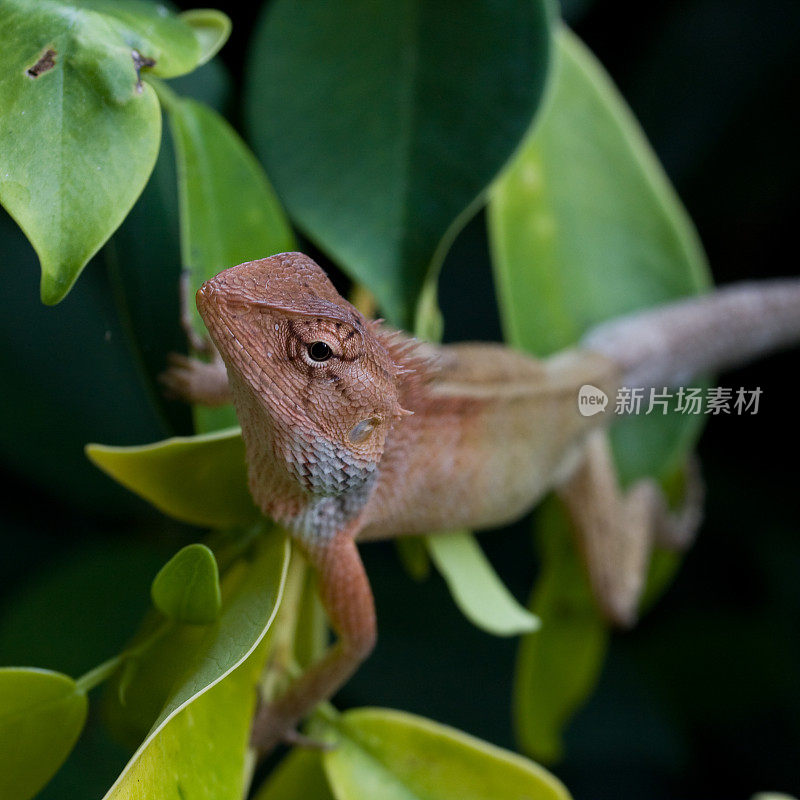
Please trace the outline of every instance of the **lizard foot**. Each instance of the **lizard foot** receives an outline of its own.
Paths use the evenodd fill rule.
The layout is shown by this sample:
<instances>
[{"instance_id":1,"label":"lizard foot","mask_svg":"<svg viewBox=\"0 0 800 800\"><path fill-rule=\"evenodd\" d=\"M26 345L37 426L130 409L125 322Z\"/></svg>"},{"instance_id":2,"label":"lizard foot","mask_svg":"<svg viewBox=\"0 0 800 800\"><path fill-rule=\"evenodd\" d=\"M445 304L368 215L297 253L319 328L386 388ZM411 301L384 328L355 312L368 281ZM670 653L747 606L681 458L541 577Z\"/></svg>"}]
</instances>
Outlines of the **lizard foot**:
<instances>
[{"instance_id":1,"label":"lizard foot","mask_svg":"<svg viewBox=\"0 0 800 800\"><path fill-rule=\"evenodd\" d=\"M296 716L279 701L277 702L262 704L259 708L254 720L251 735L251 745L262 758L268 754L278 745L282 743L289 745L322 751L328 751L336 748L336 744L319 740L299 732L296 728Z\"/></svg>"},{"instance_id":2,"label":"lizard foot","mask_svg":"<svg viewBox=\"0 0 800 800\"><path fill-rule=\"evenodd\" d=\"M219 361L206 362L177 353L170 353L168 357L168 368L159 375L159 381L162 385L167 396L173 399L178 399L190 403L197 403L209 406L221 406L231 401L226 372L223 364Z\"/></svg>"}]
</instances>

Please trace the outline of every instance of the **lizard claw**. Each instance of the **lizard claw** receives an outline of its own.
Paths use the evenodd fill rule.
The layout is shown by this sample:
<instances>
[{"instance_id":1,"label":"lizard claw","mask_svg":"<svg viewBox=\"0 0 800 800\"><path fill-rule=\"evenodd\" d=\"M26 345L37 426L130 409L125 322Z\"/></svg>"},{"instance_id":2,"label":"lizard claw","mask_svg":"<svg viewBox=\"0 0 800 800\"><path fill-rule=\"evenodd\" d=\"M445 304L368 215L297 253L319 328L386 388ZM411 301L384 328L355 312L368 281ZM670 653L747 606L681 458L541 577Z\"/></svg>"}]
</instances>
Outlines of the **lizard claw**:
<instances>
[{"instance_id":1,"label":"lizard claw","mask_svg":"<svg viewBox=\"0 0 800 800\"><path fill-rule=\"evenodd\" d=\"M289 722L278 706L269 704L261 706L255 718L251 735L251 746L263 757L269 753L280 743L326 752L336 748L337 744L319 740L301 733Z\"/></svg>"},{"instance_id":2,"label":"lizard claw","mask_svg":"<svg viewBox=\"0 0 800 800\"><path fill-rule=\"evenodd\" d=\"M216 361L208 363L179 353L169 353L168 358L168 367L158 377L167 397L191 403L198 403L210 406L219 406L231 401L225 366Z\"/></svg>"}]
</instances>

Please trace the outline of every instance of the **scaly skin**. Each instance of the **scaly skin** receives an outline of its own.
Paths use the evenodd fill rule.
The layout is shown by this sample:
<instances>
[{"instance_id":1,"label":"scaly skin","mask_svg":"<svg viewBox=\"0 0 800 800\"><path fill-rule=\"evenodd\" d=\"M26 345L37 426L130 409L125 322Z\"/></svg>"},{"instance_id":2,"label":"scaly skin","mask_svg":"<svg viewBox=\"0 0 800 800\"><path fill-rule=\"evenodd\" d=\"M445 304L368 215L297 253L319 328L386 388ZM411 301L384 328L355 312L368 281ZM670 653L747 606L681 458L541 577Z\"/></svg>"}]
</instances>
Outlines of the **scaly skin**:
<instances>
[{"instance_id":1,"label":"scaly skin","mask_svg":"<svg viewBox=\"0 0 800 800\"><path fill-rule=\"evenodd\" d=\"M736 286L608 322L588 335L582 346L540 362L498 345L425 346L364 317L340 296L319 267L302 253L287 253L233 267L205 283L197 294L198 307L226 369L178 357L163 378L169 391L194 402L223 403L232 393L246 446L250 490L264 513L284 524L317 572L320 595L338 639L335 646L273 703L259 710L252 743L265 754L318 702L332 696L374 646L376 627L372 596L355 541L467 527L474 529L496 526L520 516L549 489L556 489L569 510L595 599L610 621L626 626L634 621L653 542L675 547L687 547L699 522L703 494L690 468L684 510L670 513L656 485L645 479L623 492L618 485L603 424L614 415L580 416L576 402L579 387L590 383L613 397L618 386L676 386L695 373L717 370L800 340L800 280L786 280Z\"/></svg>"},{"instance_id":2,"label":"scaly skin","mask_svg":"<svg viewBox=\"0 0 800 800\"><path fill-rule=\"evenodd\" d=\"M620 373L609 358L584 351L570 351L541 363L502 346L476 344L436 347L421 344L364 317L338 294L320 268L303 254L287 253L229 268L202 286L197 295L198 309L225 364L246 447L250 490L263 512L285 525L318 573L321 597L339 643L258 717L253 738L261 752L267 751L318 702L332 695L374 647L375 617L370 589L354 541L449 529L493 527L518 517L578 465L581 446L588 432L603 424L603 414L587 418L579 415L575 399L582 383L591 383L613 396Z\"/></svg>"}]
</instances>

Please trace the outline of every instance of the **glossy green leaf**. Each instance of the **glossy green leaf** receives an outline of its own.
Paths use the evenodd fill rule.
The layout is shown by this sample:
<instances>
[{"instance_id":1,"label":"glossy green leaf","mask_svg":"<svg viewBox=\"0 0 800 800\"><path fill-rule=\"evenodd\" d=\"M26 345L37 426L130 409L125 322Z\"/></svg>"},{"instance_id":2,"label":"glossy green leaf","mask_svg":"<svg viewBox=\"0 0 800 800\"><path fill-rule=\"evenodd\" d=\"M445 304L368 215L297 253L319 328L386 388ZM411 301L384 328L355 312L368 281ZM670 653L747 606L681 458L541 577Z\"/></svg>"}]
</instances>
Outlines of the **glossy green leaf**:
<instances>
[{"instance_id":1,"label":"glossy green leaf","mask_svg":"<svg viewBox=\"0 0 800 800\"><path fill-rule=\"evenodd\" d=\"M601 66L572 34L562 29L556 38L558 45L554 80L541 119L514 162L492 190L489 208L489 227L503 323L510 343L543 356L575 343L592 326L607 318L702 290L709 283L707 265L696 232L634 118ZM618 423L613 432L615 451L624 483L644 473L661 474L677 467L697 435L702 420L695 415L631 417Z\"/></svg>"},{"instance_id":2,"label":"glossy green leaf","mask_svg":"<svg viewBox=\"0 0 800 800\"><path fill-rule=\"evenodd\" d=\"M486 187L513 152L530 123L541 96L549 55L548 14L544 0L514 0L499 7L483 0L402 0L344 0L307 4L279 0L271 3L255 36L247 90L247 111L251 138L293 220L351 276L371 289L388 319L411 329L416 305L426 279L434 276L452 239Z\"/></svg>"},{"instance_id":3,"label":"glossy green leaf","mask_svg":"<svg viewBox=\"0 0 800 800\"><path fill-rule=\"evenodd\" d=\"M0 796L5 800L27 800L35 795L47 782L61 765L73 747L84 725L87 712L87 698L72 678L60 673L36 669L6 667L0 669Z\"/></svg>"},{"instance_id":4,"label":"glossy green leaf","mask_svg":"<svg viewBox=\"0 0 800 800\"><path fill-rule=\"evenodd\" d=\"M219 616L221 608L221 594L217 562L212 551L203 544L192 544L183 548L164 565L154 579L151 589L151 595L154 606L170 619L180 623L197 624L208 624L214 622Z\"/></svg>"},{"instance_id":5,"label":"glossy green leaf","mask_svg":"<svg viewBox=\"0 0 800 800\"><path fill-rule=\"evenodd\" d=\"M193 289L223 269L240 263L293 249L296 245L291 229L263 170L253 155L232 127L212 109L194 100L171 95L167 107L177 159L181 226L182 262L191 275ZM205 332L199 315L195 315L198 333Z\"/></svg>"},{"instance_id":6,"label":"glossy green leaf","mask_svg":"<svg viewBox=\"0 0 800 800\"><path fill-rule=\"evenodd\" d=\"M193 640L179 636L172 642L185 646L183 653L171 646L170 635L161 640L163 647L142 658L140 686L131 684L128 700L132 706L138 702L139 692L146 692L151 678L158 677L165 657L175 670L170 677L171 691L150 731L108 794L108 798L144 798L180 796L174 781L182 783L184 799L240 797L242 792L241 778L255 693L253 685L261 666L249 661L270 629L281 598L289 560L289 546L287 538L274 530L259 538L252 553L229 568L222 583L222 614L215 624L193 629L202 633ZM248 667L246 661L256 671L247 678Z\"/></svg>"},{"instance_id":7,"label":"glossy green leaf","mask_svg":"<svg viewBox=\"0 0 800 800\"><path fill-rule=\"evenodd\" d=\"M283 760L256 794L255 800L334 800L322 764L322 753L314 750L297 748Z\"/></svg>"},{"instance_id":8,"label":"glossy green leaf","mask_svg":"<svg viewBox=\"0 0 800 800\"><path fill-rule=\"evenodd\" d=\"M223 431L191 437L176 437L152 444L132 447L116 447L94 444L86 446L87 456L107 474L151 503L165 513L182 521L201 526L220 527L247 526L260 518L247 488L244 445L238 428Z\"/></svg>"},{"instance_id":9,"label":"glossy green leaf","mask_svg":"<svg viewBox=\"0 0 800 800\"><path fill-rule=\"evenodd\" d=\"M325 769L336 800L361 800L368 797L395 800L499 800L523 798L530 800L567 800L570 796L558 779L536 764L516 754L501 749L456 730L417 716L385 709L357 709L344 714L337 725L338 747L322 755Z\"/></svg>"},{"instance_id":10,"label":"glossy green leaf","mask_svg":"<svg viewBox=\"0 0 800 800\"><path fill-rule=\"evenodd\" d=\"M181 260L176 159L171 136L162 136L158 159L147 185L129 214L103 250L108 276L112 284L113 296L129 349L128 360L134 358L151 407L164 419L166 427L161 436L188 435L194 432L191 409L185 402L165 397L159 377L167 365L169 354L187 352L187 336L180 319ZM230 78L219 60L214 59L187 75L170 81L170 89L219 109L230 106L232 89ZM153 441L158 436L129 441Z\"/></svg>"},{"instance_id":11,"label":"glossy green leaf","mask_svg":"<svg viewBox=\"0 0 800 800\"><path fill-rule=\"evenodd\" d=\"M193 70L203 55L201 40L207 37L155 4L130 0L73 4L47 0L5 0L0 8L0 26L5 37L0 62L0 200L31 241L42 265L41 293L44 303L57 303L66 295L85 264L120 224L142 190L154 166L161 134L161 117L155 92L138 78L137 59L154 60L153 65L140 68L168 77Z\"/></svg>"},{"instance_id":12,"label":"glossy green leaf","mask_svg":"<svg viewBox=\"0 0 800 800\"><path fill-rule=\"evenodd\" d=\"M425 539L430 556L445 579L456 603L467 618L480 628L495 635L506 636L538 630L540 623L537 617L520 605L502 582L471 533L462 531L429 536Z\"/></svg>"},{"instance_id":13,"label":"glossy green leaf","mask_svg":"<svg viewBox=\"0 0 800 800\"><path fill-rule=\"evenodd\" d=\"M164 78L173 78L190 72L210 59L224 43L231 30L230 20L222 12L205 9L193 10L174 15L166 5L145 0L79 0L72 2L61 0L44 0L50 5L59 9L55 13L60 15L73 13L76 7L101 14L108 23L124 37L126 48L136 48L141 55L154 60L154 65L146 67L146 72Z\"/></svg>"},{"instance_id":14,"label":"glossy green leaf","mask_svg":"<svg viewBox=\"0 0 800 800\"><path fill-rule=\"evenodd\" d=\"M575 548L566 512L555 500L550 500L540 510L536 526L542 570L530 602L530 608L542 621L541 631L521 639L516 668L514 698L514 720L517 739L522 749L533 757L549 763L560 758L563 750L562 731L572 714L586 699L596 685L608 645L608 628L593 599L583 565Z\"/></svg>"},{"instance_id":15,"label":"glossy green leaf","mask_svg":"<svg viewBox=\"0 0 800 800\"><path fill-rule=\"evenodd\" d=\"M262 645L241 665L189 705L184 707L172 717L148 740L105 796L104 800L239 800L246 795L250 728L256 705L257 685L267 650Z\"/></svg>"},{"instance_id":16,"label":"glossy green leaf","mask_svg":"<svg viewBox=\"0 0 800 800\"><path fill-rule=\"evenodd\" d=\"M167 91L162 91L168 113L176 154L180 211L181 255L183 266L189 272L192 296L201 283L226 268L244 262L295 249L294 237L276 197L259 163L231 126L213 110L191 99L181 99ZM233 406L213 408L198 406L195 410L196 428L200 433L237 424ZM205 329L192 301L193 320L198 333L205 335Z\"/></svg>"}]
</instances>

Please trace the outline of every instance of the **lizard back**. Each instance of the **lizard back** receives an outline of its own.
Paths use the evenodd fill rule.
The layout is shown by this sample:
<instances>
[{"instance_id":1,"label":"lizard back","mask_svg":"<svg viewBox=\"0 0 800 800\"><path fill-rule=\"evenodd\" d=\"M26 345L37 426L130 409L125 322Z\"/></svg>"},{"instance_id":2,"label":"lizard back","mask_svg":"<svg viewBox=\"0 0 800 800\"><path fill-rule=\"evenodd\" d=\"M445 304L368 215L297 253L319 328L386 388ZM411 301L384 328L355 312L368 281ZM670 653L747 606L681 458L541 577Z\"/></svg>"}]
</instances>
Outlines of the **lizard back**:
<instances>
[{"instance_id":1,"label":"lizard back","mask_svg":"<svg viewBox=\"0 0 800 800\"><path fill-rule=\"evenodd\" d=\"M399 422L388 436L375 488L365 510L359 539L364 540L466 527L477 529L501 525L521 516L551 487L558 484L572 469L585 434L603 424L608 412L585 418L578 412L578 389L587 382L613 396L617 388L618 370L608 358L576 348L541 362L498 344L468 343L431 348L427 347L432 373L427 380L414 383L401 398L404 407L415 413Z\"/></svg>"}]
</instances>

